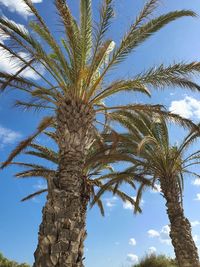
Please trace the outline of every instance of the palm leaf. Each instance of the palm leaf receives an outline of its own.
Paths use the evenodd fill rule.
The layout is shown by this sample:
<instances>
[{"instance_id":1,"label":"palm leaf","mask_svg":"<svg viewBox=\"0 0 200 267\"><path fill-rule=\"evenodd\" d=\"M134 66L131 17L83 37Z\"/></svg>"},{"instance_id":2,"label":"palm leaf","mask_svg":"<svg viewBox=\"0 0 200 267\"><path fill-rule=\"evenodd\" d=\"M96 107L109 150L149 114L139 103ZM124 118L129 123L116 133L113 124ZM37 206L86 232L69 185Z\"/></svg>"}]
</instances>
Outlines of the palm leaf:
<instances>
[{"instance_id":1,"label":"palm leaf","mask_svg":"<svg viewBox=\"0 0 200 267\"><path fill-rule=\"evenodd\" d=\"M22 199L21 198L21 202L23 202L31 199L46 192L48 192L48 190L47 189L43 189L41 190L40 190L31 194L27 196Z\"/></svg>"},{"instance_id":2,"label":"palm leaf","mask_svg":"<svg viewBox=\"0 0 200 267\"><path fill-rule=\"evenodd\" d=\"M92 19L91 4L91 0L80 0L81 21L81 40L82 60L81 58L82 63L81 65L83 69L84 67L88 58L89 58L92 46Z\"/></svg>"},{"instance_id":3,"label":"palm leaf","mask_svg":"<svg viewBox=\"0 0 200 267\"><path fill-rule=\"evenodd\" d=\"M51 126L54 120L54 118L52 117L45 117L40 123L38 127L37 126L37 131L32 135L27 138L19 143L17 147L12 151L6 161L1 165L1 169L2 169L9 165L15 157L19 154L30 144L31 144L36 137L48 127Z\"/></svg>"}]
</instances>

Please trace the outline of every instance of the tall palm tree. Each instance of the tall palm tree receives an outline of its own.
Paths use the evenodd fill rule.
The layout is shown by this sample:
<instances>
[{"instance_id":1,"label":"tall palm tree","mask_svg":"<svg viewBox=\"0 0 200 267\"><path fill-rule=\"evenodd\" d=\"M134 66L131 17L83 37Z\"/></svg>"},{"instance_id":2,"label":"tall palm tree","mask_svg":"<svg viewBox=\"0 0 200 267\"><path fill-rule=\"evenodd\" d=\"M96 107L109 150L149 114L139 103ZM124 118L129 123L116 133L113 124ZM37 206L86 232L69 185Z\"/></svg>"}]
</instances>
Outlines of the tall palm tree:
<instances>
[{"instance_id":1,"label":"tall palm tree","mask_svg":"<svg viewBox=\"0 0 200 267\"><path fill-rule=\"evenodd\" d=\"M191 174L196 176L199 178L198 174L191 171L188 167L199 164L200 155L200 151L198 150L191 154L185 154L189 146L196 138L200 136L199 133L192 132L184 139L180 145L172 146L171 147L168 135L168 131L165 122L161 121L156 121L152 127L151 133L143 139L139 145L139 153L144 159L144 168L148 170L153 177L153 184L157 179L160 182L161 190L166 201L167 212L170 223L170 235L177 259L180 266L187 267L195 267L200 266L197 248L192 237L191 229L191 225L188 219L185 217L182 199L182 194L184 178L184 174Z\"/></svg>"},{"instance_id":2,"label":"tall palm tree","mask_svg":"<svg viewBox=\"0 0 200 267\"><path fill-rule=\"evenodd\" d=\"M161 192L166 201L167 212L170 223L170 235L178 263L180 267L199 267L199 258L196 246L192 237L191 228L190 223L184 214L182 194L185 175L192 175L200 178L199 174L191 170L189 167L200 164L200 150L188 153L189 146L200 137L200 131L197 129L192 129L179 145L171 145L167 126L164 118L154 114L153 119L151 115L146 113L135 114L125 111L118 111L118 116L112 115L116 120L129 129L129 133L124 138L123 142L118 142L118 152L122 152L126 153L134 158L132 166L122 172L121 174L134 177L138 175L145 177L150 180L153 186L158 181L161 187ZM139 203L146 185L141 183L139 187L136 202L136 208ZM113 173L106 185L116 184L117 178L120 173ZM104 191L107 186L105 185L96 195L97 200ZM122 180L118 180L121 184L123 181L123 177Z\"/></svg>"},{"instance_id":3,"label":"tall palm tree","mask_svg":"<svg viewBox=\"0 0 200 267\"><path fill-rule=\"evenodd\" d=\"M83 244L86 234L85 223L88 200L88 194L83 172L87 152L96 138L95 130L96 116L99 112L105 114L107 110L124 109L138 109L137 104L123 107L106 107L102 101L107 97L121 91L127 91L139 92L149 95L148 85L156 88L168 86L178 86L198 90L199 86L189 78L189 74L200 73L200 62L185 63L179 63L167 66L162 65L139 74L128 80L122 79L116 80L109 83L105 83L106 76L115 66L125 60L130 53L165 25L179 18L187 16L195 16L194 12L186 10L176 11L152 18L152 14L157 5L158 0L149 0L117 46L109 39L105 39L106 33L110 25L111 20L114 14L111 0L104 0L102 4L98 26L94 27L92 20L92 0L80 0L80 23L73 16L65 0L55 0L56 10L62 23L62 33L60 38L55 37L30 0L22 0L35 18L30 22L28 30L5 17L0 17L0 32L8 38L6 44L0 43L1 47L8 57L18 63L19 68L14 75L7 72L0 72L0 80L2 92L7 88L13 88L25 93L26 97L30 97L30 101L22 100L17 101L16 105L36 109L45 109L48 115L39 125L35 133L28 138L15 149L2 167L4 167L41 132L52 124L56 124L56 139L59 149L59 156L58 171L53 184L43 211L43 220L40 227L38 247L35 253L35 260L34 267L53 266L70 267L74 266L83 267ZM23 76L25 69L31 69L41 78L39 83ZM41 73L38 69L38 64L44 68L45 74ZM146 105L140 105L139 110L146 109Z\"/></svg>"}]
</instances>

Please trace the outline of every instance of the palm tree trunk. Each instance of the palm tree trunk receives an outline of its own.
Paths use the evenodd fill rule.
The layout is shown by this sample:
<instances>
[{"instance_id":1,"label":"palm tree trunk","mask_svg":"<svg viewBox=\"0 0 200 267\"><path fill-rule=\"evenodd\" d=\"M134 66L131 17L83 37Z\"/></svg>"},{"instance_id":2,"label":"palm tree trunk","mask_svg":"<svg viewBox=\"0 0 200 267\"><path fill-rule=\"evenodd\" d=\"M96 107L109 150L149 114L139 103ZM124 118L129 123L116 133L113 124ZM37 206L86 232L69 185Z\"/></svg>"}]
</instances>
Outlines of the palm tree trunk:
<instances>
[{"instance_id":1,"label":"palm tree trunk","mask_svg":"<svg viewBox=\"0 0 200 267\"><path fill-rule=\"evenodd\" d=\"M34 267L83 267L83 250L86 233L85 225L87 205L89 200L89 189L83 171L87 151L93 139L92 131L93 111L88 107L82 103L78 103L75 101L65 101L61 102L57 112L57 140L59 148L59 164L58 175L50 185L46 204L43 210L43 220L40 226L39 235L39 243L35 255L35 260Z\"/></svg>"},{"instance_id":2,"label":"palm tree trunk","mask_svg":"<svg viewBox=\"0 0 200 267\"><path fill-rule=\"evenodd\" d=\"M160 180L162 192L166 201L167 213L171 224L170 231L170 235L174 249L177 260L180 267L199 267L199 260L198 251L194 241L192 237L191 229L191 225L188 219L184 215L184 210L182 204L180 190L176 179L171 178L167 179L166 178Z\"/></svg>"}]
</instances>

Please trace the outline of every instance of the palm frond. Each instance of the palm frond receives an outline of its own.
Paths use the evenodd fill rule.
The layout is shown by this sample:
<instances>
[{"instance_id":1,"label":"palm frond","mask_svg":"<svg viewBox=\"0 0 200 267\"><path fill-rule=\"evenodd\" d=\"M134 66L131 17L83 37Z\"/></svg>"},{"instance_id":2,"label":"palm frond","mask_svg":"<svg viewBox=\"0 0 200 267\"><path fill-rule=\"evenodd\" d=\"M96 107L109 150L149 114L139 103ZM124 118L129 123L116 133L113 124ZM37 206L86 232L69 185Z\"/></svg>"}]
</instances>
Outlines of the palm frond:
<instances>
[{"instance_id":1,"label":"palm frond","mask_svg":"<svg viewBox=\"0 0 200 267\"><path fill-rule=\"evenodd\" d=\"M141 83L137 81L133 80L122 80L120 81L116 81L114 82L109 86L105 89L104 89L94 97L94 99L90 101L94 103L98 102L97 103L101 100L104 99L109 96L119 92L122 91L130 91L143 93L149 96L151 95L148 89Z\"/></svg>"},{"instance_id":2,"label":"palm frond","mask_svg":"<svg viewBox=\"0 0 200 267\"><path fill-rule=\"evenodd\" d=\"M37 102L38 103L34 103L31 101L32 102L28 102L17 100L16 102L15 100L14 106L16 107L20 107L25 111L30 110L30 109L35 111L39 111L45 109L55 110L56 109L52 106L48 105L47 101L42 100Z\"/></svg>"},{"instance_id":3,"label":"palm frond","mask_svg":"<svg viewBox=\"0 0 200 267\"><path fill-rule=\"evenodd\" d=\"M32 143L28 146L35 149L37 151L31 151L29 150L24 153L27 154L35 156L39 158L42 158L50 161L56 164L58 164L58 153L57 153L53 150L45 146L41 146L41 145L34 143Z\"/></svg>"},{"instance_id":4,"label":"palm frond","mask_svg":"<svg viewBox=\"0 0 200 267\"><path fill-rule=\"evenodd\" d=\"M167 13L149 21L149 22L143 25L137 29L131 27L129 31L124 37L121 42L118 48L115 49L112 56L107 65L103 71L101 75L97 80L93 87L96 88L102 80L110 68L122 62L132 51L135 48L140 44L148 39L151 35L155 33L169 23L179 18L186 16L191 16L193 17L197 15L193 12L189 10L182 10L180 11L176 11Z\"/></svg>"},{"instance_id":5,"label":"palm frond","mask_svg":"<svg viewBox=\"0 0 200 267\"><path fill-rule=\"evenodd\" d=\"M81 23L81 51L82 49L81 55L82 53L81 60L81 65L83 69L84 67L87 62L86 62L90 55L91 50L92 46L92 17L91 4L92 4L91 0L80 0L80 5Z\"/></svg>"},{"instance_id":6,"label":"palm frond","mask_svg":"<svg viewBox=\"0 0 200 267\"><path fill-rule=\"evenodd\" d=\"M146 72L142 73L135 77L135 81L136 80L143 82L144 84L148 84L154 86L154 88L162 88L166 86L178 86L184 88L188 88L192 90L200 90L200 86L194 82L191 81L188 77L192 75L193 74L198 74L200 71L200 66L199 62L193 62L188 64L184 63L179 63L171 65L165 67L163 64L156 68L152 68Z\"/></svg>"},{"instance_id":7,"label":"palm frond","mask_svg":"<svg viewBox=\"0 0 200 267\"><path fill-rule=\"evenodd\" d=\"M32 169L16 173L15 176L15 177L20 178L35 178L40 177L45 179L49 179L55 176L56 175L56 171L48 169L43 167L44 168L37 169L39 168L33 169Z\"/></svg>"},{"instance_id":8,"label":"palm frond","mask_svg":"<svg viewBox=\"0 0 200 267\"><path fill-rule=\"evenodd\" d=\"M1 169L2 169L9 165L15 157L19 154L30 144L31 144L36 137L48 127L51 126L54 120L54 118L52 117L45 117L40 123L38 127L37 126L37 131L32 135L27 138L19 143L16 148L12 151L5 162L1 165Z\"/></svg>"},{"instance_id":9,"label":"palm frond","mask_svg":"<svg viewBox=\"0 0 200 267\"><path fill-rule=\"evenodd\" d=\"M101 66L102 64L102 59L106 57L101 55L103 55L108 54L104 52L101 51L107 51L109 46L111 45L112 41L107 41L102 44L102 41L104 37L106 32L110 26L110 22L114 15L113 6L112 7L113 0L104 0L104 1L101 7L100 14L100 21L97 26L97 28L95 31L95 38L93 55L92 60L90 66L90 70L87 79L86 86L88 86L91 80L92 76L94 76L95 70ZM99 62L98 64L95 62Z\"/></svg>"},{"instance_id":10,"label":"palm frond","mask_svg":"<svg viewBox=\"0 0 200 267\"><path fill-rule=\"evenodd\" d=\"M70 50L73 60L73 67L74 75L75 75L74 79L77 79L81 64L81 50L80 43L81 35L77 23L73 17L69 8L65 0L56 0L55 3L58 11L64 24L67 38Z\"/></svg>"},{"instance_id":11,"label":"palm frond","mask_svg":"<svg viewBox=\"0 0 200 267\"><path fill-rule=\"evenodd\" d=\"M22 199L21 198L21 202L22 202L32 199L37 196L42 194L46 192L48 192L48 190L47 189L43 189L41 190L40 190L31 194L27 196Z\"/></svg>"},{"instance_id":12,"label":"palm frond","mask_svg":"<svg viewBox=\"0 0 200 267\"><path fill-rule=\"evenodd\" d=\"M36 32L42 39L46 41L46 42L53 50L63 69L65 74L66 77L67 75L68 81L72 82L71 81L71 70L69 65L66 59L57 43L54 39L46 30L46 27L45 29L42 27L37 23L32 21L32 22L29 23L30 28Z\"/></svg>"},{"instance_id":13,"label":"palm frond","mask_svg":"<svg viewBox=\"0 0 200 267\"><path fill-rule=\"evenodd\" d=\"M135 29L137 29L144 21L148 19L150 15L151 15L158 5L159 0L149 0L144 6L144 7L137 18L136 19L134 23L133 23L131 27L132 31Z\"/></svg>"}]
</instances>

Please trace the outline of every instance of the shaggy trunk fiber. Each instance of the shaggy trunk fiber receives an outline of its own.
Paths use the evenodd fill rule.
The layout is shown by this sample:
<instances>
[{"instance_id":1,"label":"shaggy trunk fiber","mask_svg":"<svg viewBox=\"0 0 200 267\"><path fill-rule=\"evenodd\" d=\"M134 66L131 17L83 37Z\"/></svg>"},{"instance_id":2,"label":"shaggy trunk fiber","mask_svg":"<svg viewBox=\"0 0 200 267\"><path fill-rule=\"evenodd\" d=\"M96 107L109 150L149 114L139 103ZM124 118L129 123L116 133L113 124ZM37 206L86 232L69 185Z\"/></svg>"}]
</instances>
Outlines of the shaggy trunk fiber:
<instances>
[{"instance_id":1,"label":"shaggy trunk fiber","mask_svg":"<svg viewBox=\"0 0 200 267\"><path fill-rule=\"evenodd\" d=\"M83 267L83 245L86 235L85 225L87 205L89 200L89 189L85 178L83 174L83 169L87 151L92 141L92 129L93 113L92 109L82 103L70 100L66 100L61 102L57 112L57 134L59 150L59 163L58 176L52 181L50 186L46 204L43 210L43 220L40 226L39 235L39 243L35 255L35 260L34 267Z\"/></svg>"},{"instance_id":2,"label":"shaggy trunk fiber","mask_svg":"<svg viewBox=\"0 0 200 267\"><path fill-rule=\"evenodd\" d=\"M199 258L196 246L192 237L191 231L191 227L190 223L186 217L185 217L180 195L180 190L178 186L177 180L172 178L166 179L161 180L161 188L163 193L166 200L167 213L171 224L170 235L174 249L177 260L180 267L199 267Z\"/></svg>"}]
</instances>

